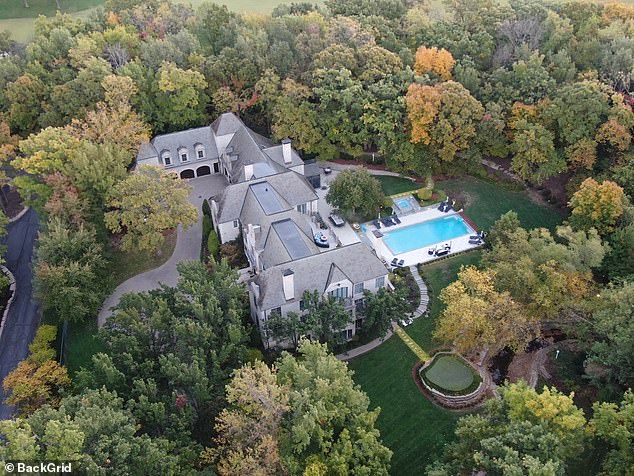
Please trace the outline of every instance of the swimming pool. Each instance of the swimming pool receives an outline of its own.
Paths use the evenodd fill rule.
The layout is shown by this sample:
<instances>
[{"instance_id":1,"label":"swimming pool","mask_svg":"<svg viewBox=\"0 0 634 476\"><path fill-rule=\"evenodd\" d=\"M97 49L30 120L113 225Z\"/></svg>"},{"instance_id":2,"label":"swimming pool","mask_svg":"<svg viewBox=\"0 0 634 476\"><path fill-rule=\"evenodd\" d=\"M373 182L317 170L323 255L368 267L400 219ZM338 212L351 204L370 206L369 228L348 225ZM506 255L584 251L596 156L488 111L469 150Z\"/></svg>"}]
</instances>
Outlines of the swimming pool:
<instances>
[{"instance_id":1,"label":"swimming pool","mask_svg":"<svg viewBox=\"0 0 634 476\"><path fill-rule=\"evenodd\" d=\"M452 215L447 217L443 217L419 223L395 230L384 232L383 240L393 254L396 255L428 246L433 244L450 240L465 235L473 233L472 228L458 215Z\"/></svg>"}]
</instances>

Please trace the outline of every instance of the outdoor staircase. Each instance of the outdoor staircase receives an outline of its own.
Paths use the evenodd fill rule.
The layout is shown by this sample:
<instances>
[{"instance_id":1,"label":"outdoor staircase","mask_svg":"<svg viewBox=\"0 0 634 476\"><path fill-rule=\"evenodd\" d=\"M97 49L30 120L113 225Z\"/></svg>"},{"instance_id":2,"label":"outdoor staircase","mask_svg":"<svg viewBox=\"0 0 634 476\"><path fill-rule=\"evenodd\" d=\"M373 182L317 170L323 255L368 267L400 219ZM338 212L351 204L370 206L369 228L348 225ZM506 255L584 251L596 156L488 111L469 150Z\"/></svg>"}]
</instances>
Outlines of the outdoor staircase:
<instances>
[{"instance_id":1,"label":"outdoor staircase","mask_svg":"<svg viewBox=\"0 0 634 476\"><path fill-rule=\"evenodd\" d=\"M416 265L409 266L409 268L414 279L420 291L420 301L418 306L414 313L415 318L419 317L427 312L429 303L429 298L427 286L418 272L418 269Z\"/></svg>"}]
</instances>

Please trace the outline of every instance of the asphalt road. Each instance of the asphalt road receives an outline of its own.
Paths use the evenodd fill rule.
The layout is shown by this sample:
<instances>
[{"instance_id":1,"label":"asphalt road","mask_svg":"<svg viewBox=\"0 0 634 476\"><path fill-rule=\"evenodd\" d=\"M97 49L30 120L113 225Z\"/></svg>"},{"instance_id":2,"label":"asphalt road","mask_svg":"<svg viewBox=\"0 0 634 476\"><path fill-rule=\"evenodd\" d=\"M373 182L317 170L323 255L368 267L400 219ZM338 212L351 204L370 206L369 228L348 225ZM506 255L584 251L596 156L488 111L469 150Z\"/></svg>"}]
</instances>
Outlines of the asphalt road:
<instances>
[{"instance_id":1,"label":"asphalt road","mask_svg":"<svg viewBox=\"0 0 634 476\"><path fill-rule=\"evenodd\" d=\"M32 270L31 263L33 254L34 242L37 237L38 229L38 216L31 208L19 221L7 225L8 234L2 240L7 246L5 264L15 276L16 282L16 295L6 320L0 341L0 383L7 374L16 367L17 363L25 358L28 352L28 346L32 339L39 322L38 303L33 296L32 289ZM12 408L2 403L0 407L0 419L7 419L12 417ZM4 393L0 384L0 396L4 402Z\"/></svg>"}]
</instances>

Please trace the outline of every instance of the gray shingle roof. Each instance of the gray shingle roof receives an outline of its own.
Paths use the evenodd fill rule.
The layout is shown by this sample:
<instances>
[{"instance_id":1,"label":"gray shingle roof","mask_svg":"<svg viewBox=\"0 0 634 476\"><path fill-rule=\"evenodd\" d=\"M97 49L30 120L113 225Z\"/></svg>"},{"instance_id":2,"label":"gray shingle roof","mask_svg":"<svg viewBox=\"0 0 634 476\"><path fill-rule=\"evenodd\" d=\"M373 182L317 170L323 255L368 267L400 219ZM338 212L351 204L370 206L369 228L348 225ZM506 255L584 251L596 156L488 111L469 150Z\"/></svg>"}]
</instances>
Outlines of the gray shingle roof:
<instances>
[{"instance_id":1,"label":"gray shingle roof","mask_svg":"<svg viewBox=\"0 0 634 476\"><path fill-rule=\"evenodd\" d=\"M264 153L263 149L270 146L271 142L263 138L244 126L242 126L236 132L227 146L227 149L232 151L231 155L237 157L231 168L231 179L233 183L241 182L247 180L251 180L253 176L259 178L272 175L286 171L286 167L281 166ZM251 165L251 171L247 173L245 167Z\"/></svg>"},{"instance_id":2,"label":"gray shingle roof","mask_svg":"<svg viewBox=\"0 0 634 476\"><path fill-rule=\"evenodd\" d=\"M263 249L260 258L265 269L308 256L319 253L319 249L314 243L311 230L306 217L295 211L291 211L283 214L280 220L272 223L262 225L262 234L265 238L258 241L259 249ZM286 229L279 230L282 227L286 227Z\"/></svg>"},{"instance_id":3,"label":"gray shingle roof","mask_svg":"<svg viewBox=\"0 0 634 476\"><path fill-rule=\"evenodd\" d=\"M278 195L291 207L295 208L297 205L309 202L318 199L313 188L302 175L290 170L285 170L285 172L270 176L263 179L233 184L229 185L224 191L219 201L218 223L225 223L239 218L244 207L246 210L245 198L250 186L256 183L261 183L265 182L271 185ZM258 223L255 221L244 221L245 224L250 223Z\"/></svg>"},{"instance_id":4,"label":"gray shingle roof","mask_svg":"<svg viewBox=\"0 0 634 476\"><path fill-rule=\"evenodd\" d=\"M236 133L239 128L244 126L243 122L233 113L229 112L220 115L211 125L211 127L217 136L232 134Z\"/></svg>"},{"instance_id":5,"label":"gray shingle roof","mask_svg":"<svg viewBox=\"0 0 634 476\"><path fill-rule=\"evenodd\" d=\"M295 150L291 149L291 161L288 165L284 162L283 151L283 145L275 145L264 149L264 153L274 161L279 164L283 166L288 168L301 165L304 163Z\"/></svg>"},{"instance_id":6,"label":"gray shingle roof","mask_svg":"<svg viewBox=\"0 0 634 476\"><path fill-rule=\"evenodd\" d=\"M335 277L345 276L354 284L377 278L388 274L386 267L376 255L365 245L361 243L357 243L314 255L270 268L260 273L253 280L260 288L260 295L258 301L258 306L262 311L282 306L287 303L283 292L282 273L289 268L294 274L294 300L300 300L304 291L315 291L324 292L328 285ZM335 267L333 272L333 263Z\"/></svg>"},{"instance_id":7,"label":"gray shingle roof","mask_svg":"<svg viewBox=\"0 0 634 476\"><path fill-rule=\"evenodd\" d=\"M157 157L158 153L154 146L150 142L146 142L141 144L137 156L137 160L142 160L150 158Z\"/></svg>"},{"instance_id":8,"label":"gray shingle roof","mask_svg":"<svg viewBox=\"0 0 634 476\"><path fill-rule=\"evenodd\" d=\"M175 163L180 160L178 156L178 149L184 147L188 149L189 161L194 161L197 159L195 149L196 144L200 144L204 147L205 153L205 159L209 159L218 158L219 156L212 130L208 125L203 127L197 128L166 134L156 136L152 141L152 145L159 155L166 150L170 152L172 163Z\"/></svg>"}]
</instances>

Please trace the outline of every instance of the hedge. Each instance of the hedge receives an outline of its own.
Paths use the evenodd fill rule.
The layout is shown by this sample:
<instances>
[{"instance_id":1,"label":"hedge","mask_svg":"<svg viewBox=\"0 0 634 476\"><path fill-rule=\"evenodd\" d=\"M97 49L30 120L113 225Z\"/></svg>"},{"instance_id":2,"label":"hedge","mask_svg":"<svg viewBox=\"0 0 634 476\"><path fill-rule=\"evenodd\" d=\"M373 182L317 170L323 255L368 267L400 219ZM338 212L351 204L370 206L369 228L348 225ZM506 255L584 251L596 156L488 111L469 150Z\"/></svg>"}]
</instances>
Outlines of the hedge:
<instances>
[{"instance_id":1,"label":"hedge","mask_svg":"<svg viewBox=\"0 0 634 476\"><path fill-rule=\"evenodd\" d=\"M211 256L217 258L219 251L220 244L219 241L218 236L215 231L212 230L208 235L207 244L207 248Z\"/></svg>"}]
</instances>

